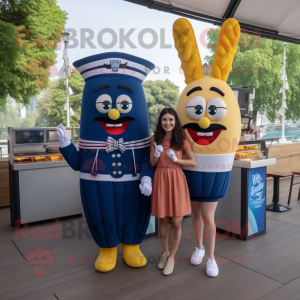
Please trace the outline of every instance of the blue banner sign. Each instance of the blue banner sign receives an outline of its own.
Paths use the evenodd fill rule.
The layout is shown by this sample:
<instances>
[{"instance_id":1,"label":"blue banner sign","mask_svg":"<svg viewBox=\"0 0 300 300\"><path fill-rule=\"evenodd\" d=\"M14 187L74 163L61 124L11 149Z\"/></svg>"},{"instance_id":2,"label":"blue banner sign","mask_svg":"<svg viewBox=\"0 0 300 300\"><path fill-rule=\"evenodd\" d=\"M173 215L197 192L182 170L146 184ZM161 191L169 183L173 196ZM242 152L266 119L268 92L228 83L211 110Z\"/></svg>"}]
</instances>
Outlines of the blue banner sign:
<instances>
[{"instance_id":1,"label":"blue banner sign","mask_svg":"<svg viewBox=\"0 0 300 300\"><path fill-rule=\"evenodd\" d=\"M248 219L249 223L248 230L248 236L264 230L265 228L265 193L266 175L265 167L261 167L259 168L249 169L249 173L248 196Z\"/></svg>"}]
</instances>

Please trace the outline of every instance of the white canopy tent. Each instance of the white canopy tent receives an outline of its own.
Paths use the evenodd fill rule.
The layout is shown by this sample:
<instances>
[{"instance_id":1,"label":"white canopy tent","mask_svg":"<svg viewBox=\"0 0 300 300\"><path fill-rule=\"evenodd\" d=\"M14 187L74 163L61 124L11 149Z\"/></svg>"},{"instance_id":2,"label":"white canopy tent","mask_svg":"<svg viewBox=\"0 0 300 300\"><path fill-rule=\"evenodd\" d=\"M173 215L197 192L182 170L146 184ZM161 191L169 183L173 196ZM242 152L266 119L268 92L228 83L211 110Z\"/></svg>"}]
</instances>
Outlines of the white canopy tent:
<instances>
[{"instance_id":1,"label":"white canopy tent","mask_svg":"<svg viewBox=\"0 0 300 300\"><path fill-rule=\"evenodd\" d=\"M250 34L260 35L260 37L300 44L300 0L208 0L159 0L155 1L145 0L124 0L126 1L142 5L148 8L175 14L184 17L211 23L215 25L221 26L225 19L233 17L239 21L242 30L246 30Z\"/></svg>"}]
</instances>

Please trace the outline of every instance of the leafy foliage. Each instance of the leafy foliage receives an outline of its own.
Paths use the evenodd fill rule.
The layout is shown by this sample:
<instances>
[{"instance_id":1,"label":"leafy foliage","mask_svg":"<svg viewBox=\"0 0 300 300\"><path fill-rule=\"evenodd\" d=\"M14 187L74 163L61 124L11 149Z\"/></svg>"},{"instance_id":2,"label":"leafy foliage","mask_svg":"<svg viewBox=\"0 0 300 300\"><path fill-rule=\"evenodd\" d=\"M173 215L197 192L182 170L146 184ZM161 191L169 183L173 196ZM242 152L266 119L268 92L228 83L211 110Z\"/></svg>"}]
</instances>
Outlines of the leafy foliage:
<instances>
[{"instance_id":1,"label":"leafy foliage","mask_svg":"<svg viewBox=\"0 0 300 300\"><path fill-rule=\"evenodd\" d=\"M0 128L15 127L35 127L38 114L37 111L33 111L27 112L26 117L22 119L21 119L19 115L21 110L24 106L20 103L16 103L12 98L8 97L5 108L1 113L0 111Z\"/></svg>"},{"instance_id":2,"label":"leafy foliage","mask_svg":"<svg viewBox=\"0 0 300 300\"><path fill-rule=\"evenodd\" d=\"M287 96L286 103L287 101L286 118L289 119L300 119L300 88L299 84L300 80L300 45L292 44L288 44L286 47L286 57L287 55L286 64L286 70L289 86L289 90L286 91L286 98Z\"/></svg>"},{"instance_id":3,"label":"leafy foliage","mask_svg":"<svg viewBox=\"0 0 300 300\"><path fill-rule=\"evenodd\" d=\"M46 87L50 76L49 67L56 63L56 55L55 51L57 42L61 40L61 31L65 24L67 17L67 13L61 10L56 0L7 0L1 1L0 8L0 54L1 58L0 63L0 109L4 110L4 105L8 94L17 101L24 104L28 104L30 97L39 93L41 89Z\"/></svg>"},{"instance_id":4,"label":"leafy foliage","mask_svg":"<svg viewBox=\"0 0 300 300\"><path fill-rule=\"evenodd\" d=\"M37 105L39 113L38 124L40 126L47 126L52 127L56 126L61 123L66 126L66 120L67 118L66 113L63 109L66 102L66 86L63 79L58 79L50 82L49 87L45 91L42 97L38 100ZM69 84L71 87L74 94L75 95L69 96L69 103L75 114L74 116L70 117L70 125L73 127L78 127L80 120L81 102L84 85L84 81L79 73L76 69L73 69L69 78Z\"/></svg>"},{"instance_id":5,"label":"leafy foliage","mask_svg":"<svg viewBox=\"0 0 300 300\"><path fill-rule=\"evenodd\" d=\"M170 80L166 79L165 81L161 80L151 81L153 80L144 81L143 86L146 98L148 110L149 120L150 125L156 126L157 120L160 113L162 109L166 107L172 107L174 109L179 97L179 87L172 83Z\"/></svg>"},{"instance_id":6,"label":"leafy foliage","mask_svg":"<svg viewBox=\"0 0 300 300\"><path fill-rule=\"evenodd\" d=\"M282 96L279 92L282 86L281 73L283 58L283 43L279 41L265 39L255 36L250 36L246 33L242 33L240 39L237 51L233 63L231 72L228 78L228 83L239 86L248 86L251 94L255 87L255 98L253 102L253 107L254 121L258 111L261 113L267 113L269 119L274 121L277 116L276 113L282 105ZM300 118L300 106L299 104L300 94L299 82L300 78L300 45L288 44L286 47L286 71L290 88L286 92L287 101L286 118ZM211 56L206 56L205 59L209 64L212 64L213 59L220 29L210 30L208 34Z\"/></svg>"}]
</instances>

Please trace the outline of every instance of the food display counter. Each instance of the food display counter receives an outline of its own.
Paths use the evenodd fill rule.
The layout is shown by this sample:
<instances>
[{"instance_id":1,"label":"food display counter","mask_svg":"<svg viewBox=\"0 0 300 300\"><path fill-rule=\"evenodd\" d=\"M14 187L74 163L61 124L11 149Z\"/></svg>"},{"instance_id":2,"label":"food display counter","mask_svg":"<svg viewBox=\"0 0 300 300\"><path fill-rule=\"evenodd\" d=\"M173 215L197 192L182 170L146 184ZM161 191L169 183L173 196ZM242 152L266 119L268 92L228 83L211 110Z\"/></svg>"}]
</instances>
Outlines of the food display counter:
<instances>
[{"instance_id":1,"label":"food display counter","mask_svg":"<svg viewBox=\"0 0 300 300\"><path fill-rule=\"evenodd\" d=\"M262 151L261 145L252 141L241 141L238 147L232 170L230 185L226 196L219 201L216 211L215 218L216 226L218 232L225 233L243 240L247 240L251 238L266 232L266 196L267 191L266 184L266 178L267 166L276 164L276 158L267 159Z\"/></svg>"},{"instance_id":2,"label":"food display counter","mask_svg":"<svg viewBox=\"0 0 300 300\"><path fill-rule=\"evenodd\" d=\"M82 209L79 186L79 174L71 169L59 151L60 144L56 135L55 128L14 128L10 127L8 130L9 173L10 190L11 212L11 227L20 227L25 223L29 223L77 215L82 215ZM73 130L68 128L67 131L70 139L73 140Z\"/></svg>"}]
</instances>

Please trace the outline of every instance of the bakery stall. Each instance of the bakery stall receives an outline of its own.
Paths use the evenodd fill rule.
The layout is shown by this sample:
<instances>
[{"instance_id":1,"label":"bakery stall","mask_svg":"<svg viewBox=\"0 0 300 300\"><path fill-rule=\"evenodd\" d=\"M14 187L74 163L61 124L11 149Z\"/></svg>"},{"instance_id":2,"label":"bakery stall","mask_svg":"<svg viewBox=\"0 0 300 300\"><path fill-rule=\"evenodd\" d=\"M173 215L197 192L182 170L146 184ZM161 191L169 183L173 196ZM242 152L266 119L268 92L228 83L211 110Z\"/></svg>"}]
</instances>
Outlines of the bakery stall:
<instances>
[{"instance_id":1,"label":"bakery stall","mask_svg":"<svg viewBox=\"0 0 300 300\"><path fill-rule=\"evenodd\" d=\"M11 211L11 227L21 227L26 223L30 223L65 217L82 215L82 207L79 186L79 174L71 169L59 151L60 144L57 137L55 128L39 127L41 128L16 128L8 127L9 174ZM67 128L67 130L70 140L74 140L74 132L73 128Z\"/></svg>"},{"instance_id":2,"label":"bakery stall","mask_svg":"<svg viewBox=\"0 0 300 300\"><path fill-rule=\"evenodd\" d=\"M264 140L242 140L238 146L233 165L231 179L227 195L219 201L216 211L215 218L217 231L223 233L236 237L243 240L247 240L261 234L266 233L266 198L267 189L266 182L267 166L276 164L276 158L268 158L266 154Z\"/></svg>"}]
</instances>

